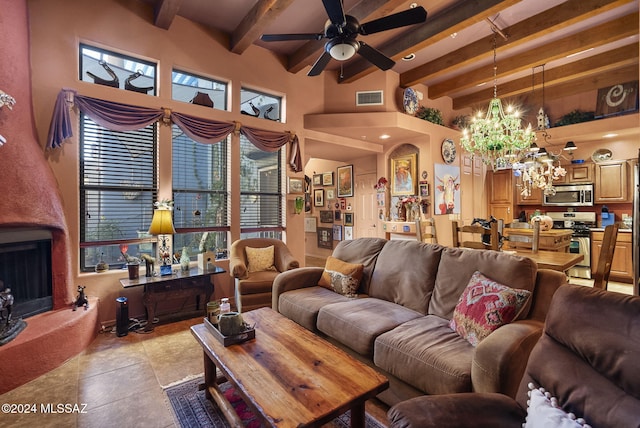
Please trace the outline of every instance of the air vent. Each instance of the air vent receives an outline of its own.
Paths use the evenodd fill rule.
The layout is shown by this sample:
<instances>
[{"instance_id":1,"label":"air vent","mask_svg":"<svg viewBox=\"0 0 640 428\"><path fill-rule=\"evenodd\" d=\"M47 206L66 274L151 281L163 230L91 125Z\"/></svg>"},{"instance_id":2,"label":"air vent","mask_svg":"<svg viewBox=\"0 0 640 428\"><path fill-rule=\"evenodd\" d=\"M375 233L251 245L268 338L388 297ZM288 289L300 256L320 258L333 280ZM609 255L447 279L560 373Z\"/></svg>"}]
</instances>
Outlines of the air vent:
<instances>
[{"instance_id":1,"label":"air vent","mask_svg":"<svg viewBox=\"0 0 640 428\"><path fill-rule=\"evenodd\" d=\"M383 90L377 91L364 91L356 92L356 106L364 106L379 105L383 105Z\"/></svg>"}]
</instances>

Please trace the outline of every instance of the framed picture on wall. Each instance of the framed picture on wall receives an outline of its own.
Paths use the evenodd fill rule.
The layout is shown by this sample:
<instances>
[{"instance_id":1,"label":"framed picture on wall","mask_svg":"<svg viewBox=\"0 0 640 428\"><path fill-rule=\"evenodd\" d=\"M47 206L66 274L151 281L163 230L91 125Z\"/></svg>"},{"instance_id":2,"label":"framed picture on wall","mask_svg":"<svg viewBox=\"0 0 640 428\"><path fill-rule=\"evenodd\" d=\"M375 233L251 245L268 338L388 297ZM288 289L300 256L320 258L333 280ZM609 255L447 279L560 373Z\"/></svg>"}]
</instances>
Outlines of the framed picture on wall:
<instances>
[{"instance_id":1,"label":"framed picture on wall","mask_svg":"<svg viewBox=\"0 0 640 428\"><path fill-rule=\"evenodd\" d=\"M349 197L353 197L353 188L354 184L353 177L353 165L345 165L347 166L337 167L337 196L340 198Z\"/></svg>"},{"instance_id":2,"label":"framed picture on wall","mask_svg":"<svg viewBox=\"0 0 640 428\"><path fill-rule=\"evenodd\" d=\"M415 153L409 155L401 156L391 159L391 196L414 195L416 194L416 189L417 179L416 175L417 165L417 157Z\"/></svg>"},{"instance_id":3,"label":"framed picture on wall","mask_svg":"<svg viewBox=\"0 0 640 428\"><path fill-rule=\"evenodd\" d=\"M333 172L327 172L322 174L322 185L325 186L332 186L333 184Z\"/></svg>"},{"instance_id":4,"label":"framed picture on wall","mask_svg":"<svg viewBox=\"0 0 640 428\"><path fill-rule=\"evenodd\" d=\"M317 227L317 246L320 248L333 249L333 228L327 228Z\"/></svg>"},{"instance_id":5,"label":"framed picture on wall","mask_svg":"<svg viewBox=\"0 0 640 428\"><path fill-rule=\"evenodd\" d=\"M419 187L419 196L422 197L428 197L429 195L429 184L426 182L420 182Z\"/></svg>"},{"instance_id":6,"label":"framed picture on wall","mask_svg":"<svg viewBox=\"0 0 640 428\"><path fill-rule=\"evenodd\" d=\"M341 241L342 239L342 226L340 225L333 225L333 240Z\"/></svg>"},{"instance_id":7,"label":"framed picture on wall","mask_svg":"<svg viewBox=\"0 0 640 428\"><path fill-rule=\"evenodd\" d=\"M318 186L322 185L322 174L314 174L313 177L313 184L314 186Z\"/></svg>"},{"instance_id":8,"label":"framed picture on wall","mask_svg":"<svg viewBox=\"0 0 640 428\"><path fill-rule=\"evenodd\" d=\"M320 213L320 222L323 223L332 223L334 222L333 211L326 210L321 210Z\"/></svg>"},{"instance_id":9,"label":"framed picture on wall","mask_svg":"<svg viewBox=\"0 0 640 428\"><path fill-rule=\"evenodd\" d=\"M315 217L305 217L304 230L306 232L311 232L315 233L317 231L317 227L316 222L317 218Z\"/></svg>"},{"instance_id":10,"label":"framed picture on wall","mask_svg":"<svg viewBox=\"0 0 640 428\"><path fill-rule=\"evenodd\" d=\"M347 226L353 226L353 212L348 212L344 213L344 225Z\"/></svg>"},{"instance_id":11,"label":"framed picture on wall","mask_svg":"<svg viewBox=\"0 0 640 428\"><path fill-rule=\"evenodd\" d=\"M324 190L322 189L314 189L314 206L319 207L323 207L324 205Z\"/></svg>"},{"instance_id":12,"label":"framed picture on wall","mask_svg":"<svg viewBox=\"0 0 640 428\"><path fill-rule=\"evenodd\" d=\"M344 240L352 240L353 238L353 227L349 226L345 226L344 229Z\"/></svg>"},{"instance_id":13,"label":"framed picture on wall","mask_svg":"<svg viewBox=\"0 0 640 428\"><path fill-rule=\"evenodd\" d=\"M288 192L291 194L299 194L303 193L304 185L303 179L299 178L288 177Z\"/></svg>"},{"instance_id":14,"label":"framed picture on wall","mask_svg":"<svg viewBox=\"0 0 640 428\"><path fill-rule=\"evenodd\" d=\"M335 188L328 188L330 189L326 189L326 198L327 200L331 200L335 199Z\"/></svg>"}]
</instances>

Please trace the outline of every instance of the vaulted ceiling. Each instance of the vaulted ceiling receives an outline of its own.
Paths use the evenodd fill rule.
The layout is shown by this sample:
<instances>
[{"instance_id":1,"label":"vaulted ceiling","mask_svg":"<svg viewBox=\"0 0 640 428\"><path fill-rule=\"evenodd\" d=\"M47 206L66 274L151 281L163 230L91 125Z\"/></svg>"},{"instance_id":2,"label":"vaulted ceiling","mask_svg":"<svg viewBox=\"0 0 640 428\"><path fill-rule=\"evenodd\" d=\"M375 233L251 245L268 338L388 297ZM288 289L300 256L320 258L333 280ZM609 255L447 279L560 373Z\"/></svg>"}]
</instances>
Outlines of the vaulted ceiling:
<instances>
[{"instance_id":1,"label":"vaulted ceiling","mask_svg":"<svg viewBox=\"0 0 640 428\"><path fill-rule=\"evenodd\" d=\"M396 61L393 71L399 73L402 88L421 83L427 86L430 100L449 95L453 99L453 109L483 105L493 96L493 49L494 35L497 52L497 80L500 98L529 92L544 79L547 99L558 98L622 82L638 80L639 28L638 0L434 0L413 3L425 8L429 15L424 23L357 37ZM260 40L261 34L298 33L323 33L328 14L320 0L145 0L154 5L155 25L167 29L178 15L227 34L229 38L229 50L240 54L252 44L259 45L284 57L287 71L294 73L306 73L322 53L326 39L301 41L265 42ZM399 0L343 0L344 10L362 23L405 10L412 6L412 2ZM330 61L324 73L334 73L338 81L352 82L378 69L359 55L345 62ZM411 54L416 56L411 62L402 59Z\"/></svg>"}]
</instances>

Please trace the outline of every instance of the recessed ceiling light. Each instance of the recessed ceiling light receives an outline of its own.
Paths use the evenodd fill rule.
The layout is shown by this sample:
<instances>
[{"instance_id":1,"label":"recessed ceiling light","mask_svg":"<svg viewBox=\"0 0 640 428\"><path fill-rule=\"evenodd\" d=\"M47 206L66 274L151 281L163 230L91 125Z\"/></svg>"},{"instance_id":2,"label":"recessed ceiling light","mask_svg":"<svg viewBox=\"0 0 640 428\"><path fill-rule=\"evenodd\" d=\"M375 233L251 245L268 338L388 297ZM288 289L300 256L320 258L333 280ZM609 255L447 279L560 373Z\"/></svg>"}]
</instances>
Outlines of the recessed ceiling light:
<instances>
[{"instance_id":1,"label":"recessed ceiling light","mask_svg":"<svg viewBox=\"0 0 640 428\"><path fill-rule=\"evenodd\" d=\"M410 8L415 8L419 5L418 4L414 2L415 3L411 3L410 6Z\"/></svg>"},{"instance_id":2,"label":"recessed ceiling light","mask_svg":"<svg viewBox=\"0 0 640 428\"><path fill-rule=\"evenodd\" d=\"M415 59L416 57L415 53L410 53L402 58L403 61L411 61Z\"/></svg>"},{"instance_id":3,"label":"recessed ceiling light","mask_svg":"<svg viewBox=\"0 0 640 428\"><path fill-rule=\"evenodd\" d=\"M391 136L387 134L383 134L378 138L383 139L389 139L390 137Z\"/></svg>"},{"instance_id":4,"label":"recessed ceiling light","mask_svg":"<svg viewBox=\"0 0 640 428\"><path fill-rule=\"evenodd\" d=\"M453 33L449 36L453 39L455 39L457 37L458 33L456 32Z\"/></svg>"},{"instance_id":5,"label":"recessed ceiling light","mask_svg":"<svg viewBox=\"0 0 640 428\"><path fill-rule=\"evenodd\" d=\"M611 133L603 135L603 138L612 138L618 136L618 134L614 133Z\"/></svg>"}]
</instances>

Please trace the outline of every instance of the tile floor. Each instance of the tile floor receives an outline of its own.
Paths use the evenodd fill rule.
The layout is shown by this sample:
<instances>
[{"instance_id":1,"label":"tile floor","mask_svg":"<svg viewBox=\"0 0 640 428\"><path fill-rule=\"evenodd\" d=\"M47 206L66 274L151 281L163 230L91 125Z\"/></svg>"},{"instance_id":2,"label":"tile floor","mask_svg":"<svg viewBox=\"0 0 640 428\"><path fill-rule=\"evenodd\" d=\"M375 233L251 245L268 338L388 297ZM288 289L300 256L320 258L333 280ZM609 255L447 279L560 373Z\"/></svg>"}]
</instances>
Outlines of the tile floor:
<instances>
[{"instance_id":1,"label":"tile floor","mask_svg":"<svg viewBox=\"0 0 640 428\"><path fill-rule=\"evenodd\" d=\"M203 373L203 357L202 350L189 331L190 326L201 322L201 317L169 324L156 326L153 332L146 334L131 332L125 337L117 337L114 332L101 333L87 349L58 368L26 384L0 396L0 403L36 405L37 414L0 414L0 427L8 426L12 428L51 427L101 427L151 427L156 428L175 427L174 420L163 392L163 387ZM72 413L42 414L40 405L49 403L85 406L84 413ZM367 411L386 426L386 407L377 401L367 403ZM9 372L3 369L3 376Z\"/></svg>"}]
</instances>

